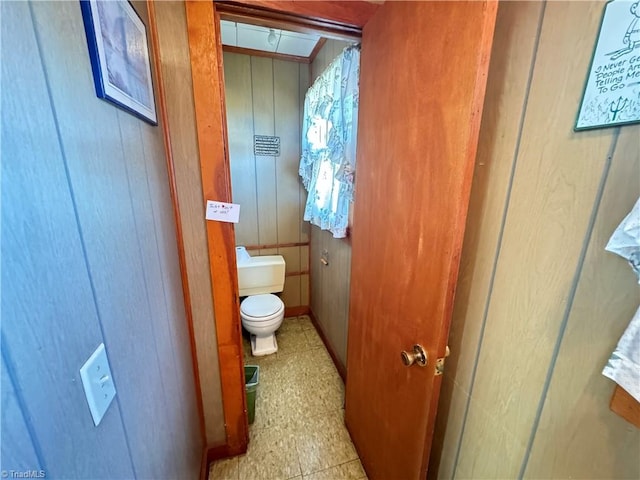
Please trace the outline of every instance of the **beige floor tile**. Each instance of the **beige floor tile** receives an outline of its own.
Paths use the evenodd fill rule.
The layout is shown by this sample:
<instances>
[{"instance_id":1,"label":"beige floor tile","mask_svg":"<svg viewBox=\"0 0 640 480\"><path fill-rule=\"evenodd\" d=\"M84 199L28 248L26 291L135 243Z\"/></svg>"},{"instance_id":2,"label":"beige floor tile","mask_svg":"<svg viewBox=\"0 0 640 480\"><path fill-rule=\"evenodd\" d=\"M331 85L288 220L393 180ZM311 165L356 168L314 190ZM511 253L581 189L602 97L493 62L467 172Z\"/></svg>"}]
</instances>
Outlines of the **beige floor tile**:
<instances>
[{"instance_id":1,"label":"beige floor tile","mask_svg":"<svg viewBox=\"0 0 640 480\"><path fill-rule=\"evenodd\" d=\"M324 344L321 338L315 329L311 329L303 330L307 340L307 344L312 347L324 347Z\"/></svg>"},{"instance_id":2,"label":"beige floor tile","mask_svg":"<svg viewBox=\"0 0 640 480\"><path fill-rule=\"evenodd\" d=\"M337 411L323 413L319 415L307 418L304 427L298 429L295 441L303 476L317 472L358 459L357 454L344 424L341 412Z\"/></svg>"},{"instance_id":3,"label":"beige floor tile","mask_svg":"<svg viewBox=\"0 0 640 480\"><path fill-rule=\"evenodd\" d=\"M356 480L365 479L366 477L365 473L359 460L355 460L336 466L308 475L303 476L304 480Z\"/></svg>"},{"instance_id":4,"label":"beige floor tile","mask_svg":"<svg viewBox=\"0 0 640 480\"><path fill-rule=\"evenodd\" d=\"M323 347L313 347L300 354L297 358L300 365L300 370L304 375L308 375L317 379L319 375L323 378L327 375L334 375L340 377L331 358L325 348Z\"/></svg>"},{"instance_id":5,"label":"beige floor tile","mask_svg":"<svg viewBox=\"0 0 640 480\"><path fill-rule=\"evenodd\" d=\"M278 427L273 427L262 429L251 429L249 446L246 454L239 457L239 480L266 480L289 479L300 475L301 471L297 453L294 431L290 429Z\"/></svg>"},{"instance_id":6,"label":"beige floor tile","mask_svg":"<svg viewBox=\"0 0 640 480\"><path fill-rule=\"evenodd\" d=\"M329 355L308 316L286 318L277 333L279 353L260 357L251 356L248 334L243 337L245 365L259 365L260 376L256 399L255 423L250 426L250 442L247 454L235 459L236 471L232 460L229 464L213 464L210 471L210 480L221 478L248 479L252 480L269 479L305 479L353 479L366 478L344 424L344 385Z\"/></svg>"},{"instance_id":7,"label":"beige floor tile","mask_svg":"<svg viewBox=\"0 0 640 480\"><path fill-rule=\"evenodd\" d=\"M210 466L208 480L239 480L239 471L238 466L239 464L238 457L215 461Z\"/></svg>"},{"instance_id":8,"label":"beige floor tile","mask_svg":"<svg viewBox=\"0 0 640 480\"><path fill-rule=\"evenodd\" d=\"M292 330L302 330L302 328L299 322L298 317L289 317L284 319L282 325L279 327L278 332L286 332Z\"/></svg>"},{"instance_id":9,"label":"beige floor tile","mask_svg":"<svg viewBox=\"0 0 640 480\"><path fill-rule=\"evenodd\" d=\"M301 394L308 409L312 412L318 412L326 410L330 411L342 408L344 404L344 387L341 379L337 376L333 376L326 378L316 379L308 384L304 384L301 389Z\"/></svg>"},{"instance_id":10,"label":"beige floor tile","mask_svg":"<svg viewBox=\"0 0 640 480\"><path fill-rule=\"evenodd\" d=\"M295 323L299 325L302 330L306 330L313 329L315 328L309 316L307 315L301 315L295 319Z\"/></svg>"},{"instance_id":11,"label":"beige floor tile","mask_svg":"<svg viewBox=\"0 0 640 480\"><path fill-rule=\"evenodd\" d=\"M304 331L297 327L290 327L284 330L279 329L276 333L276 338L278 345L278 355L286 355L303 351L308 349L308 341Z\"/></svg>"},{"instance_id":12,"label":"beige floor tile","mask_svg":"<svg viewBox=\"0 0 640 480\"><path fill-rule=\"evenodd\" d=\"M256 402L256 410L254 424L250 427L253 429L259 429L275 427L290 427L297 426L307 411L307 408L300 399L299 394L294 390L290 390L286 392L281 392L266 388L258 391Z\"/></svg>"},{"instance_id":13,"label":"beige floor tile","mask_svg":"<svg viewBox=\"0 0 640 480\"><path fill-rule=\"evenodd\" d=\"M313 358L323 359L322 355L312 352L303 352L278 357L265 368L258 387L256 405L256 415L253 428L268 428L274 426L286 426L297 425L307 417L310 412L315 413L326 410L342 407L344 387L341 380L334 371L330 370L325 366L320 369L321 361L315 370L311 367Z\"/></svg>"}]
</instances>

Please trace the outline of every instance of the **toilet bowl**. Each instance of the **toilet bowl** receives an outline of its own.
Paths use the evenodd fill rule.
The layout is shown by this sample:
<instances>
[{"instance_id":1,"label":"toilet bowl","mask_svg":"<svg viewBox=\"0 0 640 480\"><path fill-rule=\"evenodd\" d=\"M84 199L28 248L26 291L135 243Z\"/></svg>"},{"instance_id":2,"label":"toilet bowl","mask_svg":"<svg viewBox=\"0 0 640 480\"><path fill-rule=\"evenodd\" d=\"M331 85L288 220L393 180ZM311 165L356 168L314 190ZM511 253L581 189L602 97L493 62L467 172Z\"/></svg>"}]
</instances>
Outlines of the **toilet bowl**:
<instances>
[{"instance_id":1,"label":"toilet bowl","mask_svg":"<svg viewBox=\"0 0 640 480\"><path fill-rule=\"evenodd\" d=\"M242 325L251 335L251 345L252 355L257 356L261 356L276 353L278 349L275 333L282 323L284 318L284 304L280 298L272 294L251 295L242 301L240 309Z\"/></svg>"},{"instance_id":2,"label":"toilet bowl","mask_svg":"<svg viewBox=\"0 0 640 480\"><path fill-rule=\"evenodd\" d=\"M240 314L243 327L251 334L251 347L253 356L260 356L275 353L278 349L275 332L281 325L284 318L285 307L281 299L272 293L283 291L285 276L285 265L284 258L279 255L250 257L244 247L238 246L236 250L236 257L239 293L241 297L246 297L240 304Z\"/></svg>"}]
</instances>

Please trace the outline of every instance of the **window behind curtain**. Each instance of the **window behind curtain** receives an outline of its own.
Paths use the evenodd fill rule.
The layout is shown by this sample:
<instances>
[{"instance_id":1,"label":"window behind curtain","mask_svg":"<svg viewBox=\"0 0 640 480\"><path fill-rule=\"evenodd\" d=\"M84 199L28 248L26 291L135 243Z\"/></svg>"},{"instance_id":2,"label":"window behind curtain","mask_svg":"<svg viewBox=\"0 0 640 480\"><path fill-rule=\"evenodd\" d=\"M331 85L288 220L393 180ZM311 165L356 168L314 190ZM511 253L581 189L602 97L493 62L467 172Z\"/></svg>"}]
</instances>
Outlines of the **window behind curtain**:
<instances>
[{"instance_id":1,"label":"window behind curtain","mask_svg":"<svg viewBox=\"0 0 640 480\"><path fill-rule=\"evenodd\" d=\"M307 92L305 97L302 136L302 154L299 171L308 194L303 220L309 221L322 229L331 231L335 238L345 238L347 233L349 204L353 201L356 154L357 120L358 119L360 46L349 46L341 53L316 80Z\"/></svg>"}]
</instances>

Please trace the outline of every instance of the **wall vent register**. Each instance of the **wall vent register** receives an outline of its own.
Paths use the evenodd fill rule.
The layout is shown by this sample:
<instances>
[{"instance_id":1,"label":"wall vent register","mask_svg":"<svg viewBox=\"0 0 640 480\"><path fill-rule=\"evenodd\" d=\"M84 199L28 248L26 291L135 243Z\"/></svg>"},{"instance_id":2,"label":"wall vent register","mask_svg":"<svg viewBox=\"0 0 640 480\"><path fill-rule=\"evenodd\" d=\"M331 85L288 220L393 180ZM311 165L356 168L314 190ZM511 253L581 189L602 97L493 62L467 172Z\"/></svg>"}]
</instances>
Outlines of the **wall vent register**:
<instances>
[{"instance_id":1,"label":"wall vent register","mask_svg":"<svg viewBox=\"0 0 640 480\"><path fill-rule=\"evenodd\" d=\"M254 135L254 155L259 156L280 156L280 137L274 136Z\"/></svg>"}]
</instances>

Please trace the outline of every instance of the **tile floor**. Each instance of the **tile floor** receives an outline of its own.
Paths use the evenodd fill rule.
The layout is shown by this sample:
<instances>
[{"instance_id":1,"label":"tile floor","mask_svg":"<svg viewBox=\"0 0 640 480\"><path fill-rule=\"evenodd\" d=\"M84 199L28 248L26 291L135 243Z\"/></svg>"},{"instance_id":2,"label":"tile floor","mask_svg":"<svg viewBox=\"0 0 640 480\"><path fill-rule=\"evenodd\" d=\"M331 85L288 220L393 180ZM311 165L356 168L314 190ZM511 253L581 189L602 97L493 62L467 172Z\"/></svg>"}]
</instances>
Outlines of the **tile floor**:
<instances>
[{"instance_id":1,"label":"tile floor","mask_svg":"<svg viewBox=\"0 0 640 480\"><path fill-rule=\"evenodd\" d=\"M256 403L255 421L250 427L250 441L246 455L214 462L210 467L208 480L274 480L278 479L317 480L367 479L343 421L344 385L332 361L308 316L286 318L276 334L279 348L278 353L262 357L251 357L248 335L244 341L245 365L260 365L260 375Z\"/></svg>"}]
</instances>

